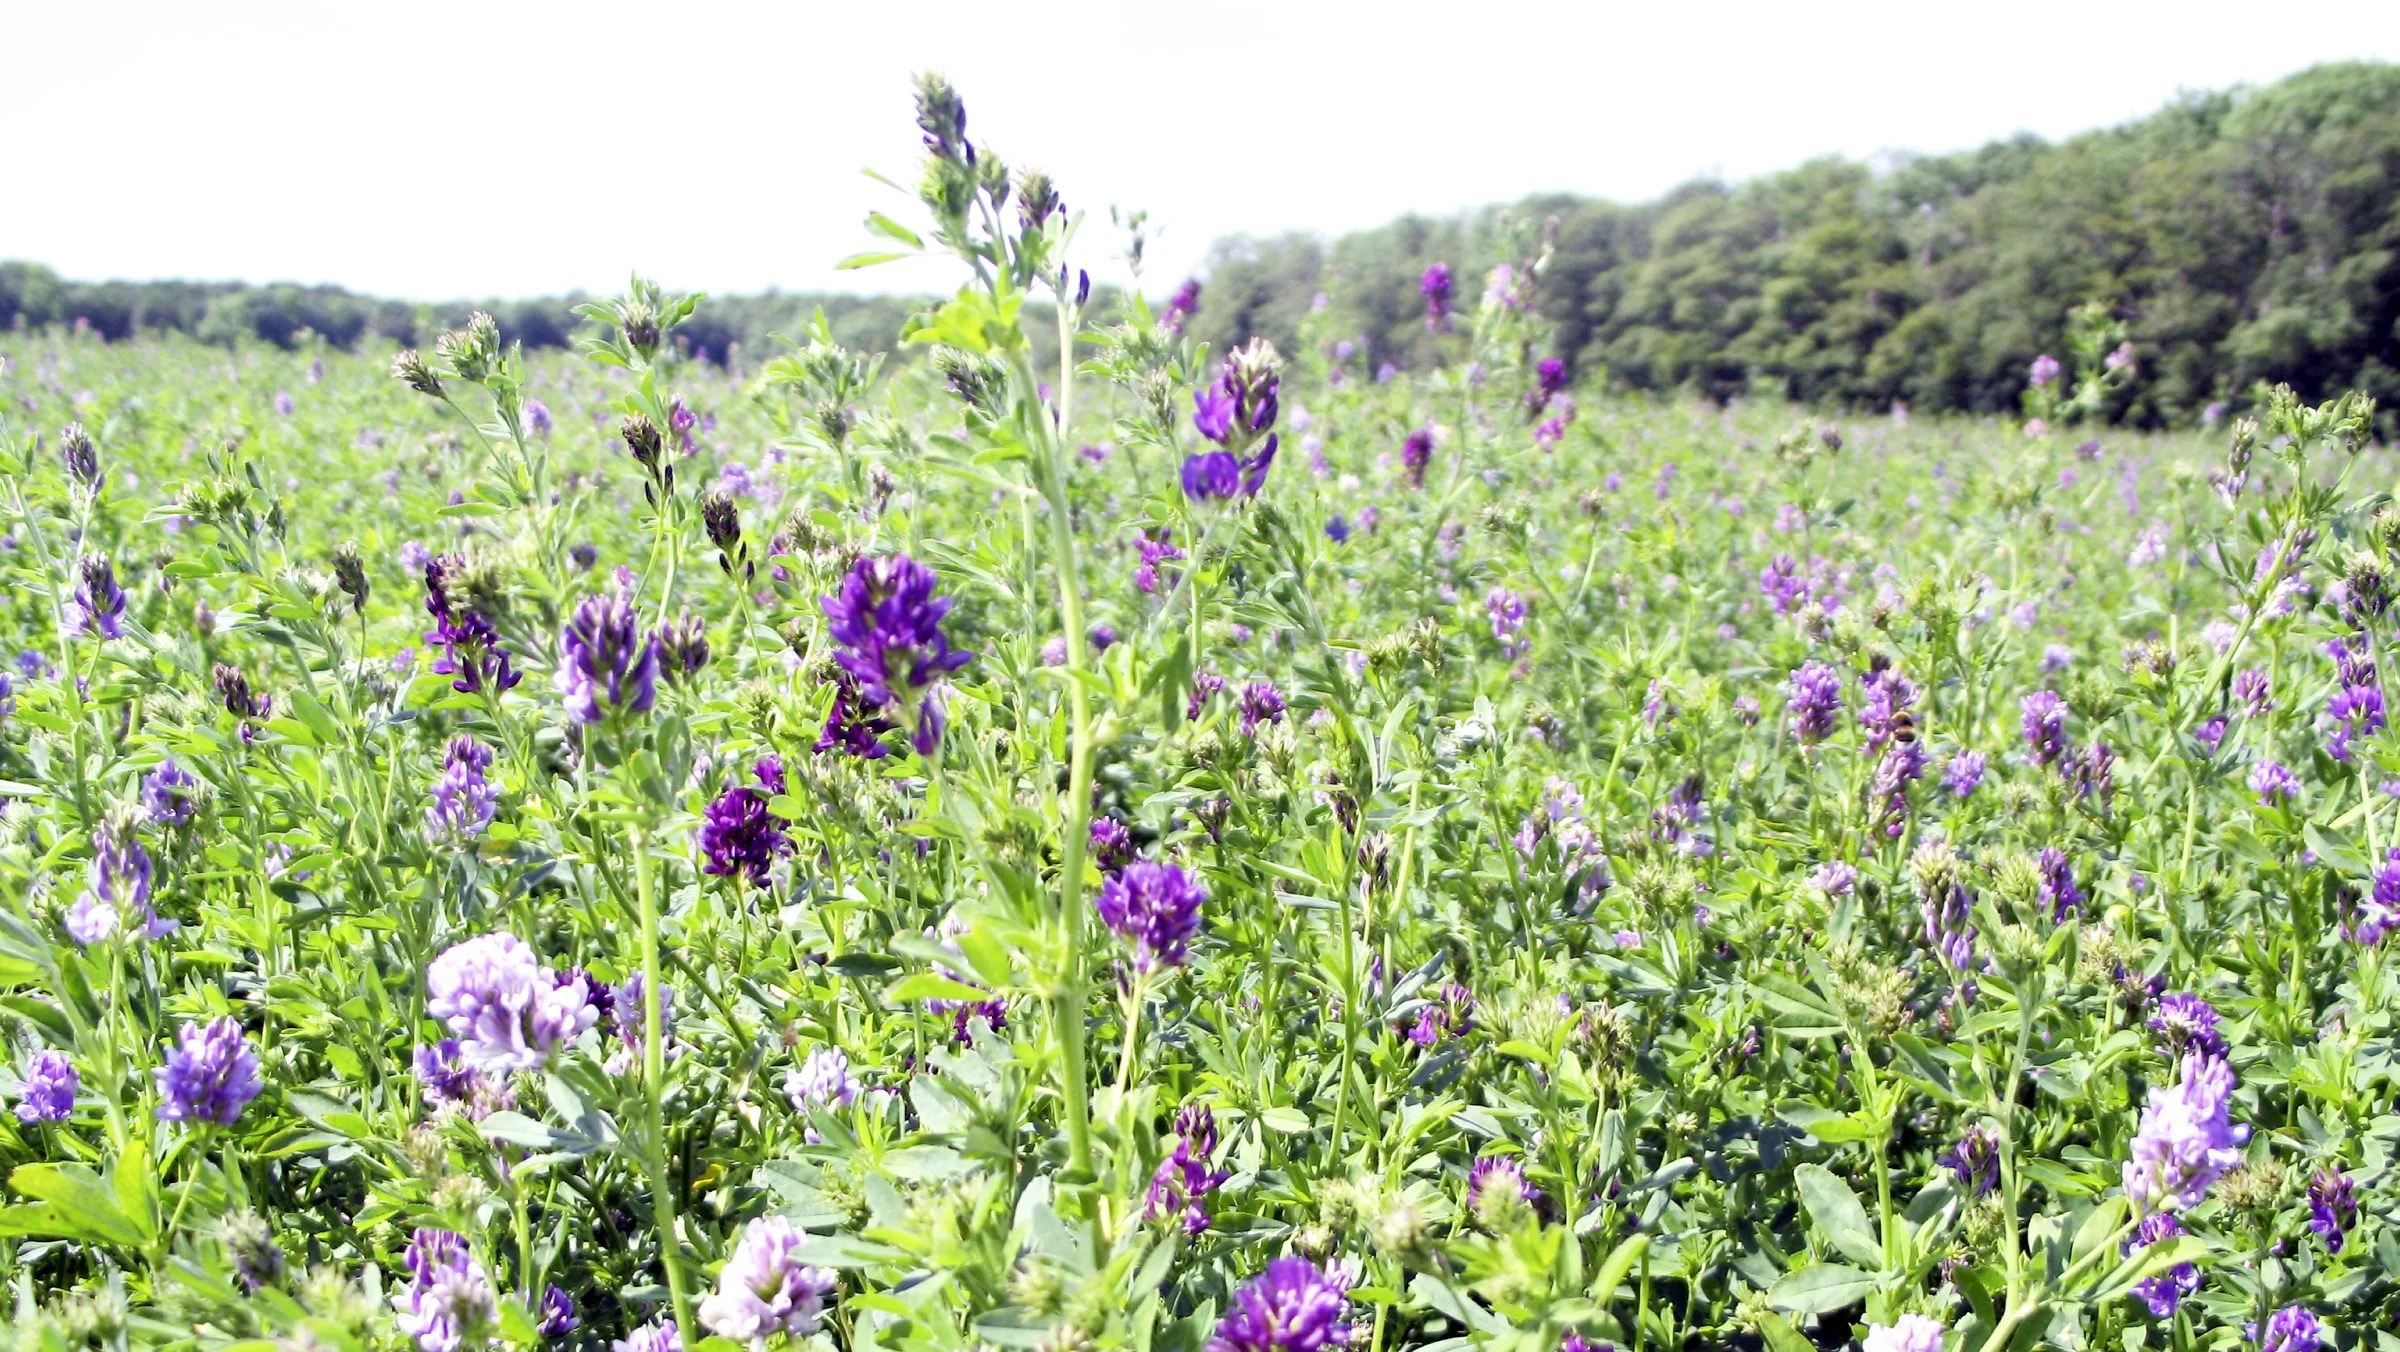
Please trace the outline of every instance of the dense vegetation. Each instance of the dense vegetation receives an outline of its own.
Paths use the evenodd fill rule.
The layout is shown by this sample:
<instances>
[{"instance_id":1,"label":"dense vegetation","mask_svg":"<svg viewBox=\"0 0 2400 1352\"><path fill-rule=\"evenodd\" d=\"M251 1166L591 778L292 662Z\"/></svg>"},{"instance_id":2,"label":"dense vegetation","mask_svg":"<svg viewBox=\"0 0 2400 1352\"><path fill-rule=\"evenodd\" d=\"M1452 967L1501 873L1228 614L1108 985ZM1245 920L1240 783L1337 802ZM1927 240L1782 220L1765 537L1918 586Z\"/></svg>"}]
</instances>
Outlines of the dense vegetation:
<instances>
[{"instance_id":1,"label":"dense vegetation","mask_svg":"<svg viewBox=\"0 0 2400 1352\"><path fill-rule=\"evenodd\" d=\"M1417 316L1416 279L1428 264L1445 260L1467 276L1523 251L1513 236L1554 217L1556 250L1540 278L1543 309L1558 319L1557 353L1625 388L1786 397L1817 404L1986 412L2014 409L2028 361L2061 350L2069 311L2099 300L2142 352L2146 377L2111 400L2111 417L2189 426L2209 404L2250 397L2258 384L2287 383L2312 398L2356 389L2400 403L2400 67L2322 66L2261 90L2192 96L2143 121L2049 146L2027 137L1963 154L1910 159L1884 171L1832 158L1735 186L1700 182L1642 206L1548 197L1460 220L1411 219L1327 243L1308 236L1225 243L1210 266L1197 331L1221 344L1261 332L1288 346L1318 292L1334 296L1328 331L1354 337L1360 369L1422 369L1434 352Z\"/></svg>"},{"instance_id":2,"label":"dense vegetation","mask_svg":"<svg viewBox=\"0 0 2400 1352\"><path fill-rule=\"evenodd\" d=\"M581 353L530 353L478 315L416 350L25 329L0 339L0 620L11 659L0 691L0 1274L16 1348L669 1349L1660 1350L2383 1352L2400 1313L2394 989L2383 956L2400 922L2400 765L2382 678L2400 520L2370 404L2271 392L2216 431L2072 431L2152 380L2096 311L2018 381L2029 417L1798 420L1792 410L1575 390L1527 270L1414 276L1420 358L1387 382L1339 375L1329 333L1201 351L1188 313L1088 293L1054 188L968 140L956 93L925 82L921 218L878 223L884 248L955 253L964 285L899 329L920 360L883 366L820 330L729 369L688 355L707 306L645 284L589 308ZM1041 294L1060 366L1037 366L1027 296Z\"/></svg>"}]
</instances>

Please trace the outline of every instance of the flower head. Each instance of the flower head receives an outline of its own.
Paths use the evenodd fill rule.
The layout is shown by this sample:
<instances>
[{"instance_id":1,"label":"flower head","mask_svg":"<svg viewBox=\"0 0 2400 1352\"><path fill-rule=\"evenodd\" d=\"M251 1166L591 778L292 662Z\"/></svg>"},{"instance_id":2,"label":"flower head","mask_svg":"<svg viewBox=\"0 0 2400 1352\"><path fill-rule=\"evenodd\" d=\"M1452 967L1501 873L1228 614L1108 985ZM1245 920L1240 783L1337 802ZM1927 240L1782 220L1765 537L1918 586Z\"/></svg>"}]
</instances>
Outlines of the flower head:
<instances>
[{"instance_id":1,"label":"flower head","mask_svg":"<svg viewBox=\"0 0 2400 1352\"><path fill-rule=\"evenodd\" d=\"M1971 797L1983 780L1988 762L1984 753L1970 750L1961 750L1950 757L1943 775L1943 788L1955 798L1961 800Z\"/></svg>"},{"instance_id":2,"label":"flower head","mask_svg":"<svg viewBox=\"0 0 2400 1352\"><path fill-rule=\"evenodd\" d=\"M1145 1198L1145 1218L1154 1221L1178 1218L1187 1234L1205 1233L1212 1219L1205 1198L1231 1176L1231 1171L1212 1169L1208 1162L1218 1143L1212 1111L1206 1106L1195 1104L1182 1109L1176 1120L1176 1144L1155 1171Z\"/></svg>"},{"instance_id":3,"label":"flower head","mask_svg":"<svg viewBox=\"0 0 2400 1352\"><path fill-rule=\"evenodd\" d=\"M498 795L486 776L493 759L492 750L471 737L463 736L453 739L445 749L442 772L434 785L432 799L423 816L426 839L438 848L464 849L482 836L494 817Z\"/></svg>"},{"instance_id":4,"label":"flower head","mask_svg":"<svg viewBox=\"0 0 2400 1352\"><path fill-rule=\"evenodd\" d=\"M1862 1345L1863 1352L1941 1352L1945 1330L1940 1322L1922 1314L1907 1313L1899 1315L1892 1325L1871 1325Z\"/></svg>"},{"instance_id":5,"label":"flower head","mask_svg":"<svg viewBox=\"0 0 2400 1352\"><path fill-rule=\"evenodd\" d=\"M1132 948L1135 968L1147 972L1163 967L1180 966L1186 961L1189 942L1198 930L1201 909L1208 895L1200 882L1175 865L1137 859L1105 879L1094 906L1103 922Z\"/></svg>"},{"instance_id":6,"label":"flower head","mask_svg":"<svg viewBox=\"0 0 2400 1352\"><path fill-rule=\"evenodd\" d=\"M554 680L571 722L578 726L590 726L618 713L645 714L653 707L660 668L660 646L656 635L643 635L630 589L622 586L612 593L589 595L579 602L561 634L561 662Z\"/></svg>"},{"instance_id":7,"label":"flower head","mask_svg":"<svg viewBox=\"0 0 2400 1352\"><path fill-rule=\"evenodd\" d=\"M2323 1326L2313 1313L2298 1304L2281 1308L2269 1316L2263 1333L2254 1324L2246 1330L2260 1352L2318 1352L2325 1344Z\"/></svg>"},{"instance_id":8,"label":"flower head","mask_svg":"<svg viewBox=\"0 0 2400 1352\"><path fill-rule=\"evenodd\" d=\"M2045 847L2038 855L2036 866L2041 878L2040 896L2047 908L2053 923L2062 923L2081 906L2085 896L2076 883L2070 862L2064 852L2054 847Z\"/></svg>"},{"instance_id":9,"label":"flower head","mask_svg":"<svg viewBox=\"0 0 2400 1352\"><path fill-rule=\"evenodd\" d=\"M469 1251L464 1237L450 1231L421 1226L415 1232L406 1254L410 1283L392 1297L400 1330L414 1340L421 1352L455 1352L471 1343L481 1344L498 1318L497 1300L487 1273Z\"/></svg>"},{"instance_id":10,"label":"flower head","mask_svg":"<svg viewBox=\"0 0 2400 1352\"><path fill-rule=\"evenodd\" d=\"M2040 690L2026 696L2021 701L2021 720L2022 734L2034 763L2039 766L2049 766L2058 763L2065 755L2067 748L2065 729L2066 708L2064 700L2054 691Z\"/></svg>"},{"instance_id":11,"label":"flower head","mask_svg":"<svg viewBox=\"0 0 2400 1352\"><path fill-rule=\"evenodd\" d=\"M2158 1319L2173 1315L2182 1300L2198 1291L2201 1278L2197 1265L2186 1262L2136 1283L2132 1291ZM2171 1212L2160 1211L2144 1216L2123 1248L2127 1254L2182 1235L2185 1229Z\"/></svg>"},{"instance_id":12,"label":"flower head","mask_svg":"<svg viewBox=\"0 0 2400 1352\"><path fill-rule=\"evenodd\" d=\"M237 1120L245 1106L262 1091L258 1059L245 1040L238 1024L228 1016L205 1023L187 1022L178 1032L176 1046L153 1077L161 1101L155 1113L161 1121L187 1121L229 1125Z\"/></svg>"},{"instance_id":13,"label":"flower head","mask_svg":"<svg viewBox=\"0 0 2400 1352\"><path fill-rule=\"evenodd\" d=\"M1352 1329L1343 1320L1349 1308L1348 1284L1302 1256L1290 1255L1272 1260L1264 1271L1241 1286L1207 1346L1207 1352L1318 1352L1347 1345Z\"/></svg>"},{"instance_id":14,"label":"flower head","mask_svg":"<svg viewBox=\"0 0 2400 1352\"><path fill-rule=\"evenodd\" d=\"M1451 270L1445 262L1435 262L1425 269L1420 279L1420 294L1425 304L1427 328L1435 332L1450 332L1452 327L1451 317L1454 298L1454 280Z\"/></svg>"},{"instance_id":15,"label":"flower head","mask_svg":"<svg viewBox=\"0 0 2400 1352\"><path fill-rule=\"evenodd\" d=\"M2328 1253L2337 1254L2343 1249L2347 1232L2356 1221L2359 1208L2353 1181L2337 1168L2320 1168L2313 1173L2306 1189L2310 1208L2309 1227L2325 1244Z\"/></svg>"},{"instance_id":16,"label":"flower head","mask_svg":"<svg viewBox=\"0 0 2400 1352\"><path fill-rule=\"evenodd\" d=\"M1820 661L1809 661L1792 671L1789 682L1790 727L1796 739L1805 744L1820 741L1833 731L1840 706L1841 677L1832 666Z\"/></svg>"},{"instance_id":17,"label":"flower head","mask_svg":"<svg viewBox=\"0 0 2400 1352\"><path fill-rule=\"evenodd\" d=\"M859 558L834 595L820 599L838 666L856 682L859 704L868 710L893 713L910 729L919 753L930 755L939 742L943 723L937 683L972 660L973 654L953 648L941 626L953 603L935 592L939 582L933 570L904 554Z\"/></svg>"},{"instance_id":18,"label":"flower head","mask_svg":"<svg viewBox=\"0 0 2400 1352\"><path fill-rule=\"evenodd\" d=\"M96 635L102 641L122 636L122 618L127 602L126 594L116 579L110 559L106 554L88 553L77 558L75 574L76 580L65 609L64 628L70 636Z\"/></svg>"},{"instance_id":19,"label":"flower head","mask_svg":"<svg viewBox=\"0 0 2400 1352\"><path fill-rule=\"evenodd\" d=\"M802 1338L818 1331L826 1299L838 1282L833 1272L803 1263L797 1253L808 1238L785 1217L770 1215L749 1221L720 1275L716 1290L701 1301L697 1313L701 1323L712 1333L762 1349L778 1332Z\"/></svg>"},{"instance_id":20,"label":"flower head","mask_svg":"<svg viewBox=\"0 0 2400 1352\"><path fill-rule=\"evenodd\" d=\"M788 1073L783 1084L784 1093L797 1111L806 1111L850 1106L856 1102L863 1090L852 1074L847 1055L837 1048L822 1047L812 1051L801 1066Z\"/></svg>"},{"instance_id":21,"label":"flower head","mask_svg":"<svg viewBox=\"0 0 2400 1352\"><path fill-rule=\"evenodd\" d=\"M2261 760L2252 770L2248 778L2249 787L2263 806L2273 806L2296 797L2301 789L2296 775L2278 761Z\"/></svg>"},{"instance_id":22,"label":"flower head","mask_svg":"<svg viewBox=\"0 0 2400 1352\"><path fill-rule=\"evenodd\" d=\"M1984 1197L1996 1188L1999 1180L2000 1144L1998 1133L1987 1125L1977 1124L1967 1129L1949 1151L1937 1159L1937 1163L1951 1169L1958 1185L1976 1199Z\"/></svg>"},{"instance_id":23,"label":"flower head","mask_svg":"<svg viewBox=\"0 0 2400 1352\"><path fill-rule=\"evenodd\" d=\"M455 944L427 967L428 1013L443 1022L459 1040L464 1061L480 1070L506 1072L538 1068L560 1047L596 1025L600 1014L581 975L544 970L530 948L511 934L499 932Z\"/></svg>"},{"instance_id":24,"label":"flower head","mask_svg":"<svg viewBox=\"0 0 2400 1352\"><path fill-rule=\"evenodd\" d=\"M152 907L153 861L137 835L137 814L120 807L105 814L92 833L93 856L88 873L88 886L63 917L67 933L79 944L88 946L121 934L140 939L154 938L176 929L176 922L158 917Z\"/></svg>"},{"instance_id":25,"label":"flower head","mask_svg":"<svg viewBox=\"0 0 2400 1352\"><path fill-rule=\"evenodd\" d=\"M79 1086L79 1076L67 1054L57 1050L45 1050L33 1056L19 1085L15 1115L24 1123L62 1122L72 1116L75 1096Z\"/></svg>"},{"instance_id":26,"label":"flower head","mask_svg":"<svg viewBox=\"0 0 2400 1352\"><path fill-rule=\"evenodd\" d=\"M2153 1085L2123 1170L2123 1187L2139 1211L2188 1209L2197 1206L2217 1179L2240 1162L2249 1128L2230 1122L2229 1111L2235 1076L2225 1060L2196 1052L2183 1058L2180 1079L2173 1086Z\"/></svg>"},{"instance_id":27,"label":"flower head","mask_svg":"<svg viewBox=\"0 0 2400 1352\"><path fill-rule=\"evenodd\" d=\"M707 807L699 833L699 845L704 856L703 871L713 876L744 879L753 887L765 887L774 857L791 847L780 820L768 811L768 801L780 789L783 776L780 758L769 755L753 767L757 785L731 784Z\"/></svg>"}]
</instances>

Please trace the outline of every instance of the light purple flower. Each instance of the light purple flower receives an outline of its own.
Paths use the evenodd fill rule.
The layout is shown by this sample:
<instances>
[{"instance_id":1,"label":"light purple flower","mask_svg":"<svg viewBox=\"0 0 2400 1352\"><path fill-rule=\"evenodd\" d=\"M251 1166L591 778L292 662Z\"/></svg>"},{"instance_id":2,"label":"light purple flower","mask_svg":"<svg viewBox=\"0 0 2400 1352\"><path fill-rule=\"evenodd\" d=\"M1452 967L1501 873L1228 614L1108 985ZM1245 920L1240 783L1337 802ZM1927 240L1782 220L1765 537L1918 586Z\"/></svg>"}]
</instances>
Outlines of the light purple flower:
<instances>
[{"instance_id":1,"label":"light purple flower","mask_svg":"<svg viewBox=\"0 0 2400 1352\"><path fill-rule=\"evenodd\" d=\"M1961 749L1949 758L1944 774L1943 786L1954 798L1964 800L1972 796L1983 780L1987 765L1987 758L1982 752Z\"/></svg>"},{"instance_id":2,"label":"light purple flower","mask_svg":"<svg viewBox=\"0 0 2400 1352\"><path fill-rule=\"evenodd\" d=\"M155 1085L161 1101L155 1113L161 1121L186 1121L228 1125L238 1120L244 1107L262 1091L258 1059L245 1040L238 1024L228 1016L205 1023L188 1022L178 1031L176 1047L154 1074Z\"/></svg>"},{"instance_id":3,"label":"light purple flower","mask_svg":"<svg viewBox=\"0 0 2400 1352\"><path fill-rule=\"evenodd\" d=\"M1861 1352L1942 1352L1945 1329L1940 1322L1922 1314L1906 1313L1898 1316L1891 1326L1870 1324Z\"/></svg>"},{"instance_id":4,"label":"light purple flower","mask_svg":"<svg viewBox=\"0 0 2400 1352\"><path fill-rule=\"evenodd\" d=\"M1301 1256L1289 1255L1272 1260L1265 1270L1238 1289L1228 1312L1222 1317L1205 1352L1319 1352L1348 1345L1353 1329L1343 1321L1349 1309L1348 1283Z\"/></svg>"},{"instance_id":5,"label":"light purple flower","mask_svg":"<svg viewBox=\"0 0 2400 1352\"><path fill-rule=\"evenodd\" d=\"M812 1051L803 1064L788 1073L783 1084L783 1091L796 1110L804 1112L851 1106L861 1095L861 1087L852 1074L846 1054L837 1048L823 1047Z\"/></svg>"},{"instance_id":6,"label":"light purple flower","mask_svg":"<svg viewBox=\"0 0 2400 1352\"><path fill-rule=\"evenodd\" d=\"M443 952L427 969L428 1013L442 1021L460 1041L465 1061L480 1070L501 1073L538 1068L560 1047L596 1025L599 1013L581 976L542 969L532 950L510 933L499 932L464 941Z\"/></svg>"},{"instance_id":7,"label":"light purple flower","mask_svg":"<svg viewBox=\"0 0 2400 1352\"><path fill-rule=\"evenodd\" d=\"M769 1215L750 1221L720 1274L717 1289L700 1303L697 1313L702 1325L713 1333L761 1349L778 1333L804 1338L818 1331L826 1298L837 1285L836 1273L803 1263L797 1255L808 1237L783 1216Z\"/></svg>"},{"instance_id":8,"label":"light purple flower","mask_svg":"<svg viewBox=\"0 0 2400 1352\"><path fill-rule=\"evenodd\" d=\"M2253 769L2248 777L2248 785L2263 806L2272 806L2296 797L2300 790L2300 785L2295 775L2281 763L2271 760L2262 760Z\"/></svg>"},{"instance_id":9,"label":"light purple flower","mask_svg":"<svg viewBox=\"0 0 2400 1352\"><path fill-rule=\"evenodd\" d=\"M399 1330L413 1339L421 1352L457 1352L471 1341L482 1346L498 1318L497 1299L488 1275L471 1253L463 1236L444 1230L421 1226L415 1232L405 1258L411 1274L409 1285L392 1296Z\"/></svg>"},{"instance_id":10,"label":"light purple flower","mask_svg":"<svg viewBox=\"0 0 2400 1352\"><path fill-rule=\"evenodd\" d=\"M2225 1172L2240 1163L2249 1128L2229 1121L2230 1101L2235 1085L2235 1075L2225 1060L2194 1051L2182 1060L2180 1080L2172 1086L2153 1085L2123 1169L2123 1187L2139 1212L2185 1210L2198 1206L2208 1190Z\"/></svg>"},{"instance_id":11,"label":"light purple flower","mask_svg":"<svg viewBox=\"0 0 2400 1352\"><path fill-rule=\"evenodd\" d=\"M1795 669L1789 677L1789 725L1794 737L1805 745L1820 741L1834 730L1840 707L1841 676L1830 664L1812 660Z\"/></svg>"},{"instance_id":12,"label":"light purple flower","mask_svg":"<svg viewBox=\"0 0 2400 1352\"><path fill-rule=\"evenodd\" d=\"M80 1078L67 1054L57 1050L45 1050L33 1056L18 1088L18 1102L14 1111L19 1120L26 1123L53 1123L71 1118Z\"/></svg>"}]
</instances>

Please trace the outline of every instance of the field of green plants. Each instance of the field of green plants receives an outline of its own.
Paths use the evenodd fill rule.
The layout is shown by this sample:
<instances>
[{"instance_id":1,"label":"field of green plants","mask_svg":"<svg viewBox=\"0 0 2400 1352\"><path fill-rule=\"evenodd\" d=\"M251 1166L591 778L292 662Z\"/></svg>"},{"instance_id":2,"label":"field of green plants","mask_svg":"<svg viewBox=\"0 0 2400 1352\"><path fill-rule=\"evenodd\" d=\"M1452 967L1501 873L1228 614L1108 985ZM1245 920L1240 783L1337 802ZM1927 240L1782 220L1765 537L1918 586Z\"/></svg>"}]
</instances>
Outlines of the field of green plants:
<instances>
[{"instance_id":1,"label":"field of green plants","mask_svg":"<svg viewBox=\"0 0 2400 1352\"><path fill-rule=\"evenodd\" d=\"M2380 674L2400 536L2394 458L2365 399L2262 387L2178 431L2125 431L2101 421L2146 375L2108 304L2078 310L2065 351L2027 353L2021 416L1977 421L1612 396L1555 358L1540 221L1488 275L1436 264L1419 279L1430 362L1373 366L1319 305L1294 350L1195 343L1192 298L1089 289L1115 247L1073 194L972 140L954 91L920 86L925 158L862 254L953 253L961 287L908 323L889 362L801 331L778 349L701 357L677 329L707 305L642 282L589 310L581 351L529 355L483 316L418 351L102 339L61 326L0 332L0 1172L0 1341L21 1349L1012 1349L1890 1352L2399 1350L2394 985L2381 945L2400 928L2400 765Z\"/></svg>"}]
</instances>

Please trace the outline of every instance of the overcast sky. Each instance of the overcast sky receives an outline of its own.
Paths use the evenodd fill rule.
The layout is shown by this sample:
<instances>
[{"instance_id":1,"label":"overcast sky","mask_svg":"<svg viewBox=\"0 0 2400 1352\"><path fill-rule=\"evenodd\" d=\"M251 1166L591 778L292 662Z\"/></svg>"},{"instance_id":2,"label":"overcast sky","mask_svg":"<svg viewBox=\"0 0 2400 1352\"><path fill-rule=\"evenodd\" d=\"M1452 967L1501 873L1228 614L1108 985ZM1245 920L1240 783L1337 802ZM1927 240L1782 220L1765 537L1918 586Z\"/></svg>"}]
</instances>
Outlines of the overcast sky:
<instances>
[{"instance_id":1,"label":"overcast sky","mask_svg":"<svg viewBox=\"0 0 2400 1352\"><path fill-rule=\"evenodd\" d=\"M1700 174L1738 179L1827 154L1957 150L2025 130L2051 139L2141 116L2185 90L2270 81L2323 60L2400 57L2395 0L2076 5L1781 3L1156 4L931 3L375 4L17 2L4 18L10 64L0 256L45 262L70 277L321 281L410 300L616 290L631 267L683 289L911 289L956 283L948 264L837 273L834 262L872 245L859 222L878 207L914 222L914 204L860 174L868 166L914 184L911 72L942 70L966 96L971 137L1015 165L1047 168L1087 219L1081 262L1122 281L1107 207L1146 208L1158 226L1147 289L1162 293L1229 232L1337 231L1556 190L1638 201Z\"/></svg>"}]
</instances>

